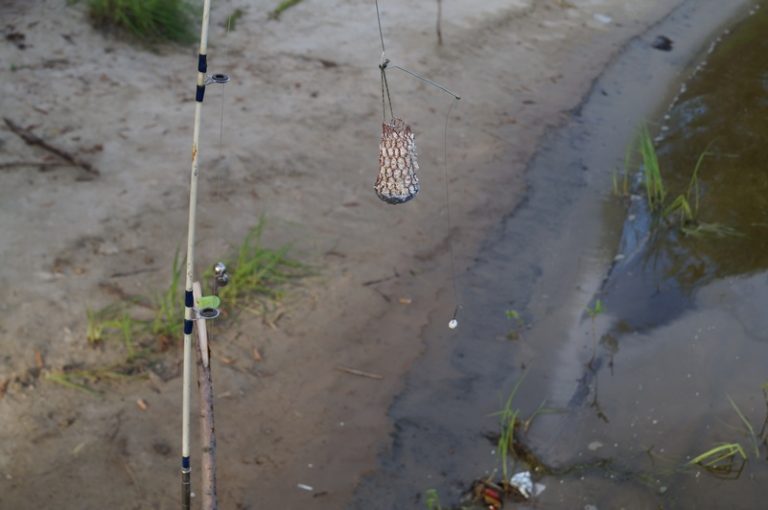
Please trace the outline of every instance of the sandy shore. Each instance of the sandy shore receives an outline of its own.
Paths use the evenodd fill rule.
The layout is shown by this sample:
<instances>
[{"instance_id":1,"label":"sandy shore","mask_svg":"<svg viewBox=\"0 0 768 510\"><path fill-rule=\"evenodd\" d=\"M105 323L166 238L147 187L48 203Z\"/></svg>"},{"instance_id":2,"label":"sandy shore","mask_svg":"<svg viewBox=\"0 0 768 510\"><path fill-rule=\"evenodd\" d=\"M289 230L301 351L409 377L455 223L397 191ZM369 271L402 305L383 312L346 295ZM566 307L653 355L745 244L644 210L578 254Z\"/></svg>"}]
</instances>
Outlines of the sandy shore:
<instances>
[{"instance_id":1,"label":"sandy shore","mask_svg":"<svg viewBox=\"0 0 768 510\"><path fill-rule=\"evenodd\" d=\"M453 310L447 242L453 242L460 272L472 258L486 231L525 197L524 169L544 131L564 123L604 66L629 38L644 31L680 2L580 1L444 2L443 47L436 44L433 3L383 2L388 57L455 89L464 98L451 115L448 140L452 227L446 223L441 165L443 126L451 99L402 74L390 73L394 108L415 129L420 154L422 191L414 202L393 208L373 195L381 111L378 68L380 49L372 3L305 1L273 22L266 18L273 3L217 2L214 6L209 68L232 75L232 84L206 94L202 148L199 253L200 268L229 255L262 214L267 218L265 241L270 247L293 243L293 256L317 268L318 275L289 290L280 310L267 320L246 312L217 331L214 352L222 506L228 508L342 508L388 438L387 409L422 346L422 333L430 321L447 321ZM193 49L166 48L155 54L90 29L81 4L70 8L60 1L14 2L0 6L4 22L1 112L6 117L99 169L97 178L70 166L40 172L34 166L0 170L0 281L3 316L0 320L0 382L9 381L0 406L0 504L9 508L149 508L177 508L180 379L177 375L178 350L167 353L167 378L109 386L101 398L55 386L41 378L35 351L40 352L46 372L76 363L101 363L120 353L116 344L101 352L87 347L85 312L117 301L116 292L152 295L166 285L175 247L184 243L195 58ZM0 163L42 160L47 154L2 130ZM247 12L232 33L224 31L224 20L238 6ZM361 378L336 370L340 365L381 374L381 380ZM24 33L24 49L7 38L10 33ZM149 405L145 412L135 406L140 397ZM296 488L299 482L314 487L313 493ZM264 359L252 359L255 346Z\"/></svg>"}]
</instances>

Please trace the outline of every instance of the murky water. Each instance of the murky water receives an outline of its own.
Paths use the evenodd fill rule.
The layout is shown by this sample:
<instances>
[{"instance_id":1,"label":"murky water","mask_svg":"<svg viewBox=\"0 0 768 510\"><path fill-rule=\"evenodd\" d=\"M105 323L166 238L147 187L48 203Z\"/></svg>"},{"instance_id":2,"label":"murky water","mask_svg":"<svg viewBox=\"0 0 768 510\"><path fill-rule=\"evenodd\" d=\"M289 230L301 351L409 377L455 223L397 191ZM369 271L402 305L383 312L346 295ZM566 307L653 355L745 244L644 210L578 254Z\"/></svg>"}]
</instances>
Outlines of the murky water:
<instances>
[{"instance_id":1,"label":"murky water","mask_svg":"<svg viewBox=\"0 0 768 510\"><path fill-rule=\"evenodd\" d=\"M537 480L547 488L530 506L538 508L656 509L763 508L768 471L767 448L759 436L768 410L761 386L768 381L768 313L768 166L768 39L768 9L763 8L741 22L707 59L654 130L663 134L657 149L670 200L686 190L699 154L709 151L700 168L699 212L696 225L717 225L719 234L687 235L650 217L639 196L632 201L628 217L619 199L607 196L606 153L619 153L662 92L651 90L654 78L691 71L671 56L642 54L614 71L616 77L638 72L645 82L614 87L611 73L602 79L578 122L558 133L533 165L530 201L504 223L465 279L460 331L446 334L446 321L436 318L424 335L442 337L438 348L430 348L409 381L409 388L391 410L396 426L392 450L384 455L382 469L362 485L355 508L424 508L420 495L428 488L439 489L444 506L455 505L474 478L499 478L500 461L495 442L500 410L513 386L523 378L513 402L524 420L541 407L550 411L533 419L519 437L543 465ZM745 454L743 469L715 474L688 464L692 457L722 443L739 443ZM585 310L600 298L603 311L592 318ZM504 316L511 308L521 313L524 326ZM519 461L510 473L530 468ZM617 251L621 256L605 277ZM593 218L603 216L597 229Z\"/></svg>"},{"instance_id":2,"label":"murky water","mask_svg":"<svg viewBox=\"0 0 768 510\"><path fill-rule=\"evenodd\" d=\"M614 451L612 458L629 468L626 478L657 491L654 503L665 508L761 508L761 484L768 480L766 446L761 435L768 411L762 387L768 380L764 361L768 351L765 314L768 260L768 143L768 39L768 10L762 9L741 23L715 49L687 83L661 123L656 146L670 204L679 194L687 197L696 217L685 226L649 215L643 199L635 196L624 230L621 256L600 294L608 316L600 340L603 360L610 362L611 370L594 376L594 387L578 397L604 416L606 427L583 432ZM714 473L686 465L686 460L721 443L739 443L745 452L743 471ZM690 181L700 159L697 182Z\"/></svg>"},{"instance_id":3,"label":"murky water","mask_svg":"<svg viewBox=\"0 0 768 510\"><path fill-rule=\"evenodd\" d=\"M653 221L641 199L632 204L621 252L628 260L620 263L608 287L610 297L633 326L641 328L659 325L661 316L673 316L692 303L697 289L718 279L756 273L768 267L768 173L765 166L768 155L768 114L768 41L762 35L768 27L768 14L763 9L748 19L723 41L707 59L694 78L685 84L679 97L662 121L657 147L661 170L667 190L667 205L680 195L686 196L692 208L697 209L696 218L689 226L689 232L663 225L651 226ZM691 183L694 170L701 157L697 183ZM636 296L634 300L626 299L629 294Z\"/></svg>"}]
</instances>

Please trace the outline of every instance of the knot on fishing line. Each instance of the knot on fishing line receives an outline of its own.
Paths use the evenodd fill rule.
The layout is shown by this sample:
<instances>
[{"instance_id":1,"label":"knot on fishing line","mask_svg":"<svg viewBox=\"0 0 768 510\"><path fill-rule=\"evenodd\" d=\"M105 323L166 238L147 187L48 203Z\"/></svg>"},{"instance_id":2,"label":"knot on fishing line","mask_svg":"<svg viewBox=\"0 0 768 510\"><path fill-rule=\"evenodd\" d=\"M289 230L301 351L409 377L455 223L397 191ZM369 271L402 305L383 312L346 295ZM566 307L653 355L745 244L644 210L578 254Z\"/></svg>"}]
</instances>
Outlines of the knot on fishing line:
<instances>
[{"instance_id":1,"label":"knot on fishing line","mask_svg":"<svg viewBox=\"0 0 768 510\"><path fill-rule=\"evenodd\" d=\"M381 58L379 66L378 66L380 70L384 71L388 66L390 62L390 61L386 56L384 52L382 52Z\"/></svg>"}]
</instances>

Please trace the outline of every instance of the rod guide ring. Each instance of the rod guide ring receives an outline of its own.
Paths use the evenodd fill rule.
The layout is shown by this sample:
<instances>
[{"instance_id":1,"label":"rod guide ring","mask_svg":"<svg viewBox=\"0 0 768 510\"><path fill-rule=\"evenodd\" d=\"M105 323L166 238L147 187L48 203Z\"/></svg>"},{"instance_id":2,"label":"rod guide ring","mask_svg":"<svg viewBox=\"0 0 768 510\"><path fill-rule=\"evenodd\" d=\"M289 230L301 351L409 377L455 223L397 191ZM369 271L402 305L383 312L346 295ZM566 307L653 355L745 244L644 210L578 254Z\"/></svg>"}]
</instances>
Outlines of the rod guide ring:
<instances>
[{"instance_id":1,"label":"rod guide ring","mask_svg":"<svg viewBox=\"0 0 768 510\"><path fill-rule=\"evenodd\" d=\"M216 74L209 75L206 80L206 85L211 84L227 84L230 80L230 75L223 73L214 73Z\"/></svg>"}]
</instances>

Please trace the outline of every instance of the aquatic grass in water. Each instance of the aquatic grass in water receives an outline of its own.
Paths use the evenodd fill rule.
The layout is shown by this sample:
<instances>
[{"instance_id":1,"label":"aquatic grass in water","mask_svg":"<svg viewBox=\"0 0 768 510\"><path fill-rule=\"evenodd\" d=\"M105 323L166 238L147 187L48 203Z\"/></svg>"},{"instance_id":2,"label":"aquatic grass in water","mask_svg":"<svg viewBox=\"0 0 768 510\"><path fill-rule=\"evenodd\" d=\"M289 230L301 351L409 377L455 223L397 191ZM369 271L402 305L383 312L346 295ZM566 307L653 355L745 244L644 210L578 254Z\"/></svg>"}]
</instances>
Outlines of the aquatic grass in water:
<instances>
[{"instance_id":1,"label":"aquatic grass in water","mask_svg":"<svg viewBox=\"0 0 768 510\"><path fill-rule=\"evenodd\" d=\"M595 326L595 322L598 316L603 313L603 302L598 298L591 307L587 305L586 311L590 318L591 323L592 343L593 348L592 351L592 355L587 365L591 369L593 369L593 364L596 358L597 342L597 338Z\"/></svg>"},{"instance_id":2,"label":"aquatic grass in water","mask_svg":"<svg viewBox=\"0 0 768 510\"><path fill-rule=\"evenodd\" d=\"M753 428L751 424L747 419L735 402L728 394L727 397L731 405L748 431L753 444L756 459L760 457L759 447L757 437Z\"/></svg>"},{"instance_id":3,"label":"aquatic grass in water","mask_svg":"<svg viewBox=\"0 0 768 510\"><path fill-rule=\"evenodd\" d=\"M442 510L442 507L438 493L436 489L428 489L425 493L425 505L427 510Z\"/></svg>"},{"instance_id":4,"label":"aquatic grass in water","mask_svg":"<svg viewBox=\"0 0 768 510\"><path fill-rule=\"evenodd\" d=\"M715 155L710 150L712 142L699 154L692 174L687 183L685 191L679 194L670 202L666 203L668 191L663 178L657 154L651 137L647 127L643 127L638 143L638 152L642 155L643 179L649 210L677 227L684 235L692 237L701 237L710 236L723 238L742 235L735 229L717 222L707 223L699 221L701 206L700 170L706 157ZM613 179L614 192L617 193L617 183L615 173ZM632 160L628 155L624 160L628 163Z\"/></svg>"},{"instance_id":5,"label":"aquatic grass in water","mask_svg":"<svg viewBox=\"0 0 768 510\"><path fill-rule=\"evenodd\" d=\"M768 131L768 116L764 115L766 95L765 71L768 67L768 39L761 37L768 28L768 10L762 8L744 20L737 30L725 37L691 79L661 121L664 125L663 138L656 143L659 164L669 196L666 204L672 203L679 194L685 196L695 221L680 226L680 215L688 214L681 209L667 219L667 229L658 228L652 243L658 248L654 258L660 278L676 280L685 294L715 279L768 270L768 175L765 171L768 149L765 136Z\"/></svg>"},{"instance_id":6,"label":"aquatic grass in water","mask_svg":"<svg viewBox=\"0 0 768 510\"><path fill-rule=\"evenodd\" d=\"M502 410L494 414L499 416L500 424L500 436L498 441L497 450L501 460L502 473L504 482L508 484L509 476L508 463L510 452L514 452L514 431L518 421L519 409L514 408L512 404L518 390L525 377L524 373L515 384L506 401Z\"/></svg>"},{"instance_id":7,"label":"aquatic grass in water","mask_svg":"<svg viewBox=\"0 0 768 510\"><path fill-rule=\"evenodd\" d=\"M638 143L636 136L632 143L628 145L625 151L623 170L620 185L618 174L616 170L612 173L612 182L613 192L615 196L630 197L630 176L634 167L634 150Z\"/></svg>"},{"instance_id":8,"label":"aquatic grass in water","mask_svg":"<svg viewBox=\"0 0 768 510\"><path fill-rule=\"evenodd\" d=\"M739 476L748 458L747 454L739 442L720 444L697 456L688 462L689 465L696 464L717 475L732 475ZM761 431L757 434L753 426L730 395L725 395L748 433L753 447L755 459L760 461L761 457L760 446L766 444L766 428L768 424L768 409L766 414ZM768 386L763 384L763 394L767 409L768 407ZM741 462L737 462L740 457Z\"/></svg>"},{"instance_id":9,"label":"aquatic grass in water","mask_svg":"<svg viewBox=\"0 0 768 510\"><path fill-rule=\"evenodd\" d=\"M698 465L710 472L717 474L726 475L735 473L739 475L747 459L746 453L739 443L724 443L710 449L695 457L689 461L688 465ZM742 459L737 470L736 469L738 458Z\"/></svg>"},{"instance_id":10,"label":"aquatic grass in water","mask_svg":"<svg viewBox=\"0 0 768 510\"><path fill-rule=\"evenodd\" d=\"M665 208L661 216L668 217L677 214L679 215L679 224L685 233L694 233L698 229L691 229L689 224L698 222L700 206L700 198L701 194L699 178L699 172L705 157L713 155L709 150L711 143L706 148L699 156L685 193L677 196L674 201Z\"/></svg>"},{"instance_id":11,"label":"aquatic grass in water","mask_svg":"<svg viewBox=\"0 0 768 510\"><path fill-rule=\"evenodd\" d=\"M648 204L651 211L655 212L661 209L665 200L666 194L658 160L653 141L647 127L643 127L640 137L639 144L639 148L642 159L644 182Z\"/></svg>"},{"instance_id":12,"label":"aquatic grass in water","mask_svg":"<svg viewBox=\"0 0 768 510\"><path fill-rule=\"evenodd\" d=\"M520 313L513 309L510 309L505 311L505 317L510 320L514 320L514 328L507 333L506 338L513 341L522 338L522 332L525 328L525 323Z\"/></svg>"}]
</instances>

